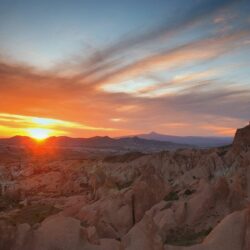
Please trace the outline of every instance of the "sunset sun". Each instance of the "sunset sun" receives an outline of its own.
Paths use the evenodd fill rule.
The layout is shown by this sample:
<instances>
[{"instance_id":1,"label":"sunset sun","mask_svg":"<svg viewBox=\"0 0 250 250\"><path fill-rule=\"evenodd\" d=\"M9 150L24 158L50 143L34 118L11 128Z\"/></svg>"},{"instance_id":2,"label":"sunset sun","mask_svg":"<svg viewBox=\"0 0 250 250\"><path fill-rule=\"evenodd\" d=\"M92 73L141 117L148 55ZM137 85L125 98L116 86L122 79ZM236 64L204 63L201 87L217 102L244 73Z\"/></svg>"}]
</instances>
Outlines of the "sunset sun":
<instances>
[{"instance_id":1,"label":"sunset sun","mask_svg":"<svg viewBox=\"0 0 250 250\"><path fill-rule=\"evenodd\" d=\"M29 131L28 132L29 136L36 140L41 141L46 139L51 135L51 131L50 129L38 128L31 128L27 130Z\"/></svg>"}]
</instances>

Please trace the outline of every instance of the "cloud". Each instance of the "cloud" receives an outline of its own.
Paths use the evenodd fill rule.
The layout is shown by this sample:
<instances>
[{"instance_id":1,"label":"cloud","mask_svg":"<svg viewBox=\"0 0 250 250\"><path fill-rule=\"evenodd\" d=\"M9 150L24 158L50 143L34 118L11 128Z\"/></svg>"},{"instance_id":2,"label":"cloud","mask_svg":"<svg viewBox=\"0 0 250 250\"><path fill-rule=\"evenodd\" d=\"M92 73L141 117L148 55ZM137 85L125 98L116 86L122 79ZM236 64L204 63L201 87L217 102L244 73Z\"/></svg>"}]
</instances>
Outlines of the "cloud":
<instances>
[{"instance_id":1,"label":"cloud","mask_svg":"<svg viewBox=\"0 0 250 250\"><path fill-rule=\"evenodd\" d=\"M160 132L169 131L169 127L164 130L160 124L167 123L178 124L184 121L194 125L194 120L200 120L204 122L207 114L213 117L215 123L218 123L218 118L227 117L238 119L238 124L241 124L248 119L250 105L249 104L249 97L250 93L249 89L240 89L236 86L227 84L225 86L218 81L208 81L198 80L198 76L192 76L191 79L195 79L194 83L185 85L187 81L186 77L177 79L178 84L185 87L174 94L149 97L137 96L132 94L120 93L110 93L94 88L90 85L71 85L70 79L64 78L38 76L32 72L27 72L21 76L13 74L3 76L0 74L1 81L5 79L6 85L1 85L0 100L1 112L7 114L0 117L0 124L15 127L18 116L9 114L23 114L19 117L28 117L29 122L31 117L49 117L56 121L63 120L67 124L66 129L72 135L90 136L96 134L107 134L111 135L130 134L143 131L159 130ZM187 134L193 131L176 125L175 131L179 131L183 130ZM22 118L19 124L25 127L29 127ZM63 132L64 128L60 122L56 122ZM127 122L117 122L120 117ZM203 129L201 133L205 133L208 129ZM162 86L158 86L161 91ZM205 72L203 76L207 76Z\"/></svg>"},{"instance_id":2,"label":"cloud","mask_svg":"<svg viewBox=\"0 0 250 250\"><path fill-rule=\"evenodd\" d=\"M234 0L211 0L207 1L201 0L203 1L197 1L195 5L192 9L187 12L183 12L180 16L179 14L178 19L173 19L163 24L159 27L153 30L145 32L141 34L135 36L123 37L119 42L115 43L108 47L100 51L98 51L87 60L87 64L93 64L94 66L98 65L113 55L117 55L126 50L138 45L141 46L146 43L154 41L164 36L165 37L176 33L186 28L196 22L201 21L208 17L213 15L222 10L230 6L239 2L240 1Z\"/></svg>"},{"instance_id":3,"label":"cloud","mask_svg":"<svg viewBox=\"0 0 250 250\"><path fill-rule=\"evenodd\" d=\"M196 9L185 14L179 19L162 26L159 29L126 39L95 52L85 60L80 57L73 58L73 63L66 60L55 69L48 71L40 71L34 68L0 59L0 118L1 132L13 127L13 132L26 127L34 126L36 121L41 119L39 126L44 126L52 120L57 131L65 131L74 136L111 135L133 134L155 130L163 133L190 134L196 133L203 134L221 134L221 130L210 126L203 126L211 120L218 128L223 127L242 126L249 118L250 105L249 101L250 91L249 85L227 78L227 71L222 73L216 64L208 65L249 47L249 32L246 28L232 30L222 34L213 32L197 38L173 44L168 41L179 36L187 27L194 26L234 3L239 1L202 1L198 2ZM131 52L132 48L144 46L149 43L156 46L156 50L138 58ZM167 46L158 48L159 42ZM231 66L230 72L236 69Z\"/></svg>"},{"instance_id":4,"label":"cloud","mask_svg":"<svg viewBox=\"0 0 250 250\"><path fill-rule=\"evenodd\" d=\"M204 125L203 128L208 130L209 131L213 130L216 133L223 136L232 136L235 132L236 129L234 128L227 127L223 127L211 125Z\"/></svg>"},{"instance_id":5,"label":"cloud","mask_svg":"<svg viewBox=\"0 0 250 250\"><path fill-rule=\"evenodd\" d=\"M145 58L137 62L131 64L123 68L113 72L102 79L102 82L117 82L148 73L155 71L165 70L180 67L186 64L201 63L205 61L211 60L218 57L230 52L234 49L240 48L243 44L245 39L250 35L249 31L238 31L238 32L224 36L215 37L202 39L172 48L155 55Z\"/></svg>"},{"instance_id":6,"label":"cloud","mask_svg":"<svg viewBox=\"0 0 250 250\"><path fill-rule=\"evenodd\" d=\"M206 19L215 15L226 9L227 9L242 2L241 0L203 0L199 1L196 1L193 8L186 11L181 11L177 18L173 18L165 22L152 30L140 31L136 31L123 37L119 40L104 48L98 48L96 51L92 50L86 60L86 53L84 58L79 53L71 58L66 60L58 65L57 70L67 72L80 72L82 73L75 76L75 80L81 80L86 83L90 82L93 85L93 79L101 81L106 78L113 75L123 69L127 64L124 59L126 57L131 57L134 49L140 49L150 44L160 42L161 44L166 42L171 38L173 38L186 29L191 27L198 23L204 23Z\"/></svg>"},{"instance_id":7,"label":"cloud","mask_svg":"<svg viewBox=\"0 0 250 250\"><path fill-rule=\"evenodd\" d=\"M13 114L17 113L30 116L34 114L39 117L51 117L55 119L65 119L88 125L74 130L83 134L92 127L104 134L113 132L109 134L124 133L133 133L130 131L146 129L150 130L154 127L167 121L175 123L174 117L185 119L190 115L197 114L201 117L205 114L217 116L238 118L240 123L248 119L249 95L249 89L245 88L240 89L236 84L230 84L215 80L218 70L206 70L186 74L181 70L171 81L165 82L158 78L151 77L152 84L146 87L142 85L135 93L127 93L127 86L118 93L114 92L108 92L104 87L108 82L107 78L102 82L91 84L86 84L75 77L58 76L58 73L37 72L33 69L24 66L10 65L2 63L0 67L0 103L2 112ZM149 68L154 72L158 70L158 64L164 61L164 66L169 65L177 69L182 68L185 62L190 62L190 57L192 63L209 61L216 56L231 52L234 44L239 42L245 36L241 33L225 37L200 41L175 48L165 53L150 57L124 68L109 78L110 83L115 82L115 86L120 86L122 79L132 79L136 81L136 77L145 75ZM127 123L119 123L114 127L113 117L124 117ZM105 128L113 128L112 130L105 130Z\"/></svg>"},{"instance_id":8,"label":"cloud","mask_svg":"<svg viewBox=\"0 0 250 250\"><path fill-rule=\"evenodd\" d=\"M0 130L3 134L3 135L7 134L16 135L17 131L18 131L20 135L29 135L31 131L40 130L49 131L49 135L67 135L70 131L75 129L87 131L111 131L116 130L112 128L96 127L88 126L84 124L76 122L61 120L57 119L45 118L30 116L21 115L4 113L0 113L0 121L1 125Z\"/></svg>"}]
</instances>

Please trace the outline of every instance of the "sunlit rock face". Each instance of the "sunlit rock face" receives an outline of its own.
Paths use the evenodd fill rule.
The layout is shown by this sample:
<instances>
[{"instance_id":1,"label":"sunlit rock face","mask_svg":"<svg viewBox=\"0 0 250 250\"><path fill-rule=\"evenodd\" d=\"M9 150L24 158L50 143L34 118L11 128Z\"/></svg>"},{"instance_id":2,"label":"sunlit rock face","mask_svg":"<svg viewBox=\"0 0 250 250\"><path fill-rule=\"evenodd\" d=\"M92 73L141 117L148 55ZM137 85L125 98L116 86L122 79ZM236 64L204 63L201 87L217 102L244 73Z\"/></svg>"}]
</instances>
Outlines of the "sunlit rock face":
<instances>
[{"instance_id":1,"label":"sunlit rock face","mask_svg":"<svg viewBox=\"0 0 250 250\"><path fill-rule=\"evenodd\" d=\"M0 182L1 186L0 207L0 250L29 250L81 249L98 250L136 250L140 249L153 250L210 250L214 249L227 250L250 250L250 214L249 210L250 192L250 125L244 128L238 129L232 146L209 149L179 149L175 151L165 151L158 153L127 153L123 155L114 155L94 157L85 153L82 159L74 159L75 153L69 153L66 159L64 154L53 157L43 154L36 157L25 156L20 159L15 157L0 159Z\"/></svg>"}]
</instances>

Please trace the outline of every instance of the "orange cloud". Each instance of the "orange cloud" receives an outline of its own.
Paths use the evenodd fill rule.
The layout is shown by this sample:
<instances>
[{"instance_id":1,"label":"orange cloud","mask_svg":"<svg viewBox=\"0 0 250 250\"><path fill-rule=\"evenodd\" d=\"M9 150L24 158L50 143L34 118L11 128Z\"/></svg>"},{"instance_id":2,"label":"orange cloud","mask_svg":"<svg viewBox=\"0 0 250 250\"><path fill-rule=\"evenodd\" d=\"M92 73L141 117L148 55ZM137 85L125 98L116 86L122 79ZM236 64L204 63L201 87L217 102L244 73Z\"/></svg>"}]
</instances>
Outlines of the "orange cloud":
<instances>
[{"instance_id":1,"label":"orange cloud","mask_svg":"<svg viewBox=\"0 0 250 250\"><path fill-rule=\"evenodd\" d=\"M18 64L4 62L0 63L0 113L0 136L5 136L17 134L27 134L26 128L37 128L39 122L39 127L53 130L55 134L67 134L75 136L110 135L114 136L159 130L167 134L170 127L163 128L161 124L170 123L174 120L190 124L190 126L180 126L174 123L171 128L172 133L192 134L196 132L202 134L209 132L221 134L229 130L201 128L200 124L206 124L208 114L219 128L218 117L232 117L238 121L234 123L227 122L236 126L244 125L249 115L249 89L246 85L241 88L236 84L212 79L218 70L213 71L205 70L199 73L183 74L183 68L191 64L199 65L230 53L243 45L250 32L236 32L225 36L216 36L193 41L158 52L137 60L122 61L119 55L119 46L117 46L118 59L110 58L110 52L114 57L114 51L107 51L99 56L95 56L85 63L79 62L73 75L63 74L57 71L41 72L33 68ZM173 70L177 70L176 78L168 82L154 79L146 76L157 74L161 70ZM127 80L137 81L143 78L149 80L147 85L143 84L129 92L127 85L118 91L112 91L113 86L120 86ZM122 118L124 122L118 122Z\"/></svg>"},{"instance_id":2,"label":"orange cloud","mask_svg":"<svg viewBox=\"0 0 250 250\"><path fill-rule=\"evenodd\" d=\"M234 136L236 129L236 128L229 127L225 127L213 125L203 125L202 128L212 132L218 135L225 136Z\"/></svg>"},{"instance_id":3,"label":"orange cloud","mask_svg":"<svg viewBox=\"0 0 250 250\"><path fill-rule=\"evenodd\" d=\"M117 130L112 128L94 127L89 126L76 122L47 118L19 115L14 114L0 113L0 121L2 124L0 127L0 134L3 136L13 136L17 134L19 135L32 136L38 133L43 136L46 135L50 136L63 135L69 135L72 129L77 129L85 131L110 131Z\"/></svg>"}]
</instances>

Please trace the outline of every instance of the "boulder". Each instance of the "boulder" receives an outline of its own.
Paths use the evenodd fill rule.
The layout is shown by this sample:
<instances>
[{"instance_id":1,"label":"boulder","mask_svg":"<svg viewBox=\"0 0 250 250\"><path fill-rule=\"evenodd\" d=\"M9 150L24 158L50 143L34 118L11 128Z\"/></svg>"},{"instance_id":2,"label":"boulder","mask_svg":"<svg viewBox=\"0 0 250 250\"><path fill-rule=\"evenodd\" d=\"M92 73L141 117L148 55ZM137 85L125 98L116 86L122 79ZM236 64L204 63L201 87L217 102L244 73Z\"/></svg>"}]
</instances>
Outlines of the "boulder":
<instances>
[{"instance_id":1,"label":"boulder","mask_svg":"<svg viewBox=\"0 0 250 250\"><path fill-rule=\"evenodd\" d=\"M73 250L71 249L78 250L83 249L84 244L84 240L81 236L81 229L80 221L70 217L66 217L61 215L56 215L47 218L43 221L38 229L34 230L30 236L30 240L26 242L27 245L22 249L43 250L52 250L56 249L65 250Z\"/></svg>"},{"instance_id":2,"label":"boulder","mask_svg":"<svg viewBox=\"0 0 250 250\"><path fill-rule=\"evenodd\" d=\"M217 249L222 250L249 250L249 209L244 210L235 212L225 217L213 230L205 239L203 243L188 247L182 246L175 246L165 245L165 250L213 250Z\"/></svg>"},{"instance_id":3,"label":"boulder","mask_svg":"<svg viewBox=\"0 0 250 250\"><path fill-rule=\"evenodd\" d=\"M143 219L132 228L122 239L122 247L126 250L137 250L141 249L146 250L163 250L163 244L160 235L158 234L158 230L151 216L145 215Z\"/></svg>"}]
</instances>

